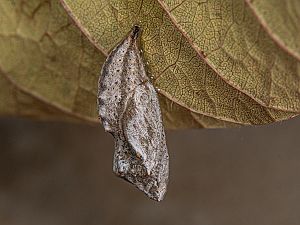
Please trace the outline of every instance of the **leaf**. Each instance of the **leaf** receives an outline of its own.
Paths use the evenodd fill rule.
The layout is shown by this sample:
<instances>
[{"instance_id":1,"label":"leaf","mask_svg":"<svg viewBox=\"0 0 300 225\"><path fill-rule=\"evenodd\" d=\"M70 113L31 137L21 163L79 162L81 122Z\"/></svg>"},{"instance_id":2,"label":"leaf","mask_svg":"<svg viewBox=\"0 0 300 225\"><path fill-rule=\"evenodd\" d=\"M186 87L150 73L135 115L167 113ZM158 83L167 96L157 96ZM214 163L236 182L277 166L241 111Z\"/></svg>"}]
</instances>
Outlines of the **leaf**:
<instances>
[{"instance_id":1,"label":"leaf","mask_svg":"<svg viewBox=\"0 0 300 225\"><path fill-rule=\"evenodd\" d=\"M134 24L139 24L144 30L142 37L144 56L148 64L148 72L154 76L156 86L159 90L160 94L170 101L184 107L193 117L197 122L199 118L205 118L203 124L209 127L219 126L223 123L229 126L252 124L264 124L292 117L299 113L300 108L299 87L299 71L298 61L288 55L273 42L266 32L260 29L260 25L242 0L234 1L211 1L197 4L200 1L177 1L141 0L137 1L101 0L61 0L66 10L80 28L99 49L105 54L120 42ZM213 121L211 126L209 121Z\"/></svg>"},{"instance_id":2,"label":"leaf","mask_svg":"<svg viewBox=\"0 0 300 225\"><path fill-rule=\"evenodd\" d=\"M242 0L234 1L211 1L198 5L196 1L183 1L182 4L174 4L173 0L168 0L163 3L160 1L162 6L179 29L187 38L197 52L201 52L205 57L205 61L227 82L237 89L245 93L266 107L293 112L299 112L300 106L299 89L300 91L299 61L289 55L277 46L268 35L261 27L256 18L246 4Z\"/></svg>"},{"instance_id":3,"label":"leaf","mask_svg":"<svg viewBox=\"0 0 300 225\"><path fill-rule=\"evenodd\" d=\"M283 75L275 85L285 88L276 100L282 101L278 108L266 105L257 98L243 93L247 91L229 84L221 70L203 60L200 55L196 40L192 42L180 24L176 22L162 2L146 0L142 1L87 1L61 1L81 30L74 26L57 0L34 0L30 1L14 0L0 1L0 86L7 87L0 90L1 101L0 115L19 115L45 119L65 119L85 121L94 123L98 122L96 114L96 98L97 82L100 68L108 52L122 40L134 24L140 24L143 28L142 42L145 60L149 63L148 70L156 79L155 86L160 89L159 97L165 124L168 128L207 127L231 127L249 124L263 124L285 119L295 116L299 112L295 98L295 88L298 84L288 76ZM19 98L7 98L7 90L13 90L24 95L30 104L23 104ZM297 66L287 57L285 62L281 64L279 68L296 70ZM279 110L286 100L297 109ZM252 83L261 88L265 86L255 74L250 78L260 81ZM239 73L237 78L244 80L245 73ZM212 12L217 15L219 10L217 6ZM194 23L197 29L200 23ZM82 35L82 30L89 39ZM215 6L221 5L215 1Z\"/></svg>"},{"instance_id":4,"label":"leaf","mask_svg":"<svg viewBox=\"0 0 300 225\"><path fill-rule=\"evenodd\" d=\"M24 94L33 102L26 107L19 98L8 99L4 102L10 106L8 107L0 107L1 114L18 115L56 119L59 118L65 120L65 117L91 122L97 122L96 103L97 84L99 69L105 58L81 33L72 23L61 6L57 1L45 1L41 0L27 1L1 1L0 6L0 50L1 86L6 86L8 79L13 86L13 90ZM0 96L5 96L5 91L1 88ZM8 108L11 113L5 112ZM37 109L41 112L37 114Z\"/></svg>"},{"instance_id":5,"label":"leaf","mask_svg":"<svg viewBox=\"0 0 300 225\"><path fill-rule=\"evenodd\" d=\"M36 118L42 119L55 120L61 119L72 122L75 120L73 116L71 117L69 114L55 108L50 105L44 103L44 101L33 96L19 88L2 73L0 71L0 104L1 114L6 116L17 115Z\"/></svg>"},{"instance_id":6,"label":"leaf","mask_svg":"<svg viewBox=\"0 0 300 225\"><path fill-rule=\"evenodd\" d=\"M285 50L299 61L300 59L300 28L299 24L300 18L300 0L284 0L286 1L278 0L257 1L245 0L253 10L254 14L258 17L259 21L273 39L281 48Z\"/></svg>"}]
</instances>

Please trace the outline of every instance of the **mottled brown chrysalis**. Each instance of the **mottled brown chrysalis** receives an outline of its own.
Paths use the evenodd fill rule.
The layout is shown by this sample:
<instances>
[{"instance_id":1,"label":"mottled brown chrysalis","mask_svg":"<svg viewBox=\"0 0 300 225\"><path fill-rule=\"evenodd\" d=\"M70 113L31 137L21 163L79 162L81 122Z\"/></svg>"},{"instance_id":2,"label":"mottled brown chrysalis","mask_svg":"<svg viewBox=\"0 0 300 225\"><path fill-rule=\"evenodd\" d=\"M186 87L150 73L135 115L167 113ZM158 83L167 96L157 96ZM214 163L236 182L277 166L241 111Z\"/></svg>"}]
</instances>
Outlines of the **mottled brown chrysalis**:
<instances>
[{"instance_id":1,"label":"mottled brown chrysalis","mask_svg":"<svg viewBox=\"0 0 300 225\"><path fill-rule=\"evenodd\" d=\"M106 131L111 133L115 139L115 150L113 164L113 171L119 176L132 183L151 198L158 201L162 200L166 192L169 172L169 158L166 143L165 136L160 107L156 91L154 87L151 83L146 73L145 66L138 45L138 37L140 33L140 27L134 26L128 37L112 50L102 68L99 84L98 102L99 116Z\"/></svg>"}]
</instances>

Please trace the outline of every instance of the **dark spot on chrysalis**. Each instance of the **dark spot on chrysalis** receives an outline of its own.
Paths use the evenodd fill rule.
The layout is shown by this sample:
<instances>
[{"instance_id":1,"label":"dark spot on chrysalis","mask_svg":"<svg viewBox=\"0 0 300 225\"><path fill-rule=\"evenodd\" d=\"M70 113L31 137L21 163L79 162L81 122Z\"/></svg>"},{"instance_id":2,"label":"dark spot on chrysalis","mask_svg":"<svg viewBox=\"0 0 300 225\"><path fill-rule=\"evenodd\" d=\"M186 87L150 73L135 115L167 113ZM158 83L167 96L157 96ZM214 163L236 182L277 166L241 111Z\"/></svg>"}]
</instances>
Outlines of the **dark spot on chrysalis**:
<instances>
[{"instance_id":1,"label":"dark spot on chrysalis","mask_svg":"<svg viewBox=\"0 0 300 225\"><path fill-rule=\"evenodd\" d=\"M100 82L99 87L103 90L107 89L106 88L106 85L102 82Z\"/></svg>"},{"instance_id":2,"label":"dark spot on chrysalis","mask_svg":"<svg viewBox=\"0 0 300 225\"><path fill-rule=\"evenodd\" d=\"M103 99L99 98L98 97L98 102L99 106L100 106L104 105L104 103Z\"/></svg>"}]
</instances>

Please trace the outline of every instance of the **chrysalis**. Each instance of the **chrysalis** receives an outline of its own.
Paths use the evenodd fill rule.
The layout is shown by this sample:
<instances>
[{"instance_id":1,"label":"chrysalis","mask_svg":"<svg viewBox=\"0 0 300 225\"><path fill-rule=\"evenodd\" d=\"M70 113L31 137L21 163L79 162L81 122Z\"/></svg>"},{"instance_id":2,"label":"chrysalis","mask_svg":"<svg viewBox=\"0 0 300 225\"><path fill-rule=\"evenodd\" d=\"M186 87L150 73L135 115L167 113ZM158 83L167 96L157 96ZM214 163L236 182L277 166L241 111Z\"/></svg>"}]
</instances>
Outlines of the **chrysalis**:
<instances>
[{"instance_id":1,"label":"chrysalis","mask_svg":"<svg viewBox=\"0 0 300 225\"><path fill-rule=\"evenodd\" d=\"M140 33L140 28L135 25L128 37L112 50L102 68L101 75L99 81L98 105L99 115L105 130L113 135L115 139L115 150L113 164L113 169L114 173L135 185L152 199L159 201L163 199L167 187L169 171L169 159L159 103L155 88L151 83L146 73L144 64L138 46L137 40Z\"/></svg>"}]
</instances>

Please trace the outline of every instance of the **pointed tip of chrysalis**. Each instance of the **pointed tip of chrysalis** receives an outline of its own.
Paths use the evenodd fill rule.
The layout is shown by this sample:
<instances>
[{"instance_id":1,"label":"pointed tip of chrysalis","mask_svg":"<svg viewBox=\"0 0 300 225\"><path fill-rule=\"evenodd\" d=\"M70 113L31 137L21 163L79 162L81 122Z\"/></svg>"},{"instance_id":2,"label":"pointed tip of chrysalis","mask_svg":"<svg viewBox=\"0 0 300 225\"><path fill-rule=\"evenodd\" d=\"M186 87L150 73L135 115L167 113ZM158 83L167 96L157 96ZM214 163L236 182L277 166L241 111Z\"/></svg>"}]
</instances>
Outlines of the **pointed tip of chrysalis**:
<instances>
[{"instance_id":1,"label":"pointed tip of chrysalis","mask_svg":"<svg viewBox=\"0 0 300 225\"><path fill-rule=\"evenodd\" d=\"M132 35L130 36L134 39L137 39L139 36L141 29L138 25L134 25L132 29L132 33L131 31Z\"/></svg>"},{"instance_id":2,"label":"pointed tip of chrysalis","mask_svg":"<svg viewBox=\"0 0 300 225\"><path fill-rule=\"evenodd\" d=\"M141 188L141 186L134 184L136 187L146 194L149 198L155 201L160 202L164 199L166 192L166 188L162 189L152 190L151 191L146 189Z\"/></svg>"}]
</instances>

